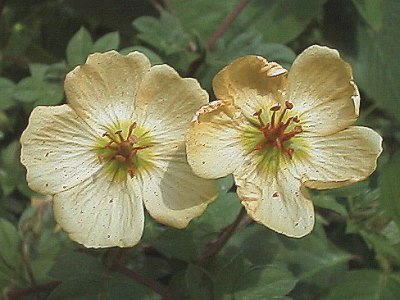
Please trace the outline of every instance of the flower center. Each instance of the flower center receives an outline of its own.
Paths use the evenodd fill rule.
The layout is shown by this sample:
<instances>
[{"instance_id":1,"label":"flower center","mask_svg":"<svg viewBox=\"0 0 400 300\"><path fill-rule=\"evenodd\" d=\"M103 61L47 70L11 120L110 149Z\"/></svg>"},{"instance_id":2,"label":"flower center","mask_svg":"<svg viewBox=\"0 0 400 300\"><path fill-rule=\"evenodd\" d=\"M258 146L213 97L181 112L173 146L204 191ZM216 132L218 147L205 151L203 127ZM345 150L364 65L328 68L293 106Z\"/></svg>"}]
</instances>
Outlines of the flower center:
<instances>
[{"instance_id":1,"label":"flower center","mask_svg":"<svg viewBox=\"0 0 400 300\"><path fill-rule=\"evenodd\" d=\"M101 152L98 156L101 162L107 162L112 161L117 163L121 166L125 168L130 177L134 176L136 169L135 162L134 164L136 153L140 150L150 147L150 145L135 146L138 141L137 137L132 133L137 126L136 121L129 126L128 132L126 138L123 137L121 129L113 133L105 132L102 137L106 137L110 140L103 148Z\"/></svg>"},{"instance_id":2,"label":"flower center","mask_svg":"<svg viewBox=\"0 0 400 300\"><path fill-rule=\"evenodd\" d=\"M275 148L284 152L292 159L294 151L294 148L288 147L285 144L292 138L303 131L301 125L295 125L293 128L293 123L299 123L300 119L296 116L287 118L285 119L286 112L293 108L293 104L287 101L286 100L284 108L278 104L270 108L270 110L272 113L271 118L269 123L265 124L261 117L262 109L259 110L252 115L257 117L260 124L259 130L263 133L264 137L263 141L255 146L255 150L263 150L269 147ZM291 130L287 130L290 125Z\"/></svg>"}]
</instances>

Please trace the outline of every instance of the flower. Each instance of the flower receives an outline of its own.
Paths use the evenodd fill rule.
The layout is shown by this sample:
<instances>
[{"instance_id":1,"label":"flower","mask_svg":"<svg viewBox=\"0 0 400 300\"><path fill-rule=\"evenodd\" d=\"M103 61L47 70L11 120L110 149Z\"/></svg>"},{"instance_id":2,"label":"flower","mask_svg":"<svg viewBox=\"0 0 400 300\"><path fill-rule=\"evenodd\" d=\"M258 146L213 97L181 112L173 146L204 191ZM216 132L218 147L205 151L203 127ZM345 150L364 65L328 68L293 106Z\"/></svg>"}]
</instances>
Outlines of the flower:
<instances>
[{"instance_id":1,"label":"flower","mask_svg":"<svg viewBox=\"0 0 400 300\"><path fill-rule=\"evenodd\" d=\"M178 228L184 228L191 219L201 214L209 203L216 197L216 189L213 182L194 175L186 160L184 139L186 132L195 111L208 102L208 95L194 79L183 79L168 65L151 66L147 57L137 51L123 56L114 51L101 54L96 53L89 56L85 64L76 68L66 76L65 87L68 104L54 107L36 107L31 114L29 124L21 138L22 149L21 160L27 169L27 180L30 187L40 193L52 195L55 219L72 239L88 247L132 246L138 243L142 235L144 223L144 206L155 219L164 224Z\"/></svg>"},{"instance_id":2,"label":"flower","mask_svg":"<svg viewBox=\"0 0 400 300\"><path fill-rule=\"evenodd\" d=\"M306 188L326 189L344 186L363 180L375 170L378 157L382 151L382 139L377 133L366 127L352 126L359 114L359 92L353 80L351 67L341 59L337 51L322 46L311 46L296 58L289 73L282 66L258 56L246 56L237 59L220 71L213 80L213 88L218 101L213 102L199 110L188 132L187 145L188 161L195 173L205 178L218 178L233 173L239 197L247 212L254 220L280 233L293 237L302 237L312 230L314 223L314 212L312 202Z\"/></svg>"}]
</instances>

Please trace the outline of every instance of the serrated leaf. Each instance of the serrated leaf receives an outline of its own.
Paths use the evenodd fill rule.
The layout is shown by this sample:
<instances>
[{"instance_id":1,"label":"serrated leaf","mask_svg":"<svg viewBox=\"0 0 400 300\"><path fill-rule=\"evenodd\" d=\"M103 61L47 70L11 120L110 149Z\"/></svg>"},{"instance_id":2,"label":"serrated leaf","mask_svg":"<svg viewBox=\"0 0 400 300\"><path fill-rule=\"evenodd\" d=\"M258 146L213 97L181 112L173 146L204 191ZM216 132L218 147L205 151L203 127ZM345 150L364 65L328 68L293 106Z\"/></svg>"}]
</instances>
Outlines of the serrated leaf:
<instances>
[{"instance_id":1,"label":"serrated leaf","mask_svg":"<svg viewBox=\"0 0 400 300\"><path fill-rule=\"evenodd\" d=\"M94 44L91 52L105 52L111 50L117 50L119 46L120 42L120 37L118 32L112 32L106 34L97 40Z\"/></svg>"},{"instance_id":2,"label":"serrated leaf","mask_svg":"<svg viewBox=\"0 0 400 300\"><path fill-rule=\"evenodd\" d=\"M12 81L6 78L0 77L0 110L4 110L13 107L16 103L12 97L13 94L16 86Z\"/></svg>"},{"instance_id":3,"label":"serrated leaf","mask_svg":"<svg viewBox=\"0 0 400 300\"><path fill-rule=\"evenodd\" d=\"M119 51L121 54L126 55L130 53L130 52L137 51L142 53L146 55L149 59L152 65L158 64L162 64L163 63L163 59L162 61L161 57L151 50L145 47L141 46L131 46L133 47L128 47L123 49Z\"/></svg>"},{"instance_id":4,"label":"serrated leaf","mask_svg":"<svg viewBox=\"0 0 400 300\"><path fill-rule=\"evenodd\" d=\"M78 252L72 252L65 255L61 256L50 271L49 273L51 277L60 280L69 280L79 278L90 277L101 277L105 271L102 265L99 260L94 257L87 254L82 253Z\"/></svg>"},{"instance_id":5,"label":"serrated leaf","mask_svg":"<svg viewBox=\"0 0 400 300\"><path fill-rule=\"evenodd\" d=\"M244 33L239 34L230 40L222 38L213 51L207 54L205 65L199 69L199 78L201 83L206 89L210 89L212 80L216 73L235 59L241 56L250 55L259 55L264 57L269 61L274 61L279 63L288 69L295 57L295 53L288 47L284 45L275 43L265 43L261 34L253 31L249 31Z\"/></svg>"},{"instance_id":6,"label":"serrated leaf","mask_svg":"<svg viewBox=\"0 0 400 300\"><path fill-rule=\"evenodd\" d=\"M207 232L219 232L223 228L233 223L236 218L241 210L242 206L238 197L236 193L226 193L224 194L220 194L218 198L212 203L209 206L205 212L200 218L195 221L196 226L201 228L202 227L207 228Z\"/></svg>"},{"instance_id":7,"label":"serrated leaf","mask_svg":"<svg viewBox=\"0 0 400 300\"><path fill-rule=\"evenodd\" d=\"M33 77L28 77L23 79L17 84L13 97L22 102L25 102L30 103L36 101L40 96L41 92L43 89L44 82L41 80L37 79Z\"/></svg>"},{"instance_id":8,"label":"serrated leaf","mask_svg":"<svg viewBox=\"0 0 400 300\"><path fill-rule=\"evenodd\" d=\"M382 25L383 20L382 11L382 1L380 0L352 0L355 6L360 14L364 19L374 30L378 31Z\"/></svg>"},{"instance_id":9,"label":"serrated leaf","mask_svg":"<svg viewBox=\"0 0 400 300\"><path fill-rule=\"evenodd\" d=\"M29 67L32 78L33 77L36 79L40 80L44 80L45 75L49 67L48 65L42 64L30 64Z\"/></svg>"},{"instance_id":10,"label":"serrated leaf","mask_svg":"<svg viewBox=\"0 0 400 300\"><path fill-rule=\"evenodd\" d=\"M342 279L341 283L332 288L329 293L324 299L329 300L340 300L344 299L361 300L397 300L400 293L400 282L396 276L390 274L386 274L373 270L357 270L347 273Z\"/></svg>"},{"instance_id":11,"label":"serrated leaf","mask_svg":"<svg viewBox=\"0 0 400 300\"><path fill-rule=\"evenodd\" d=\"M236 289L236 285L238 280L243 274L251 269L251 263L242 255L240 254L233 257L230 257L228 262L220 268L218 272L215 277L214 284L214 297L217 299L231 299L232 294ZM228 257L224 257L227 259Z\"/></svg>"},{"instance_id":12,"label":"serrated leaf","mask_svg":"<svg viewBox=\"0 0 400 300\"><path fill-rule=\"evenodd\" d=\"M1 152L0 184L3 190L3 192L6 196L12 193L18 185L26 181L24 180L25 174L25 170L20 161L20 144L15 140L5 147Z\"/></svg>"},{"instance_id":13,"label":"serrated leaf","mask_svg":"<svg viewBox=\"0 0 400 300\"><path fill-rule=\"evenodd\" d=\"M297 280L289 270L280 267L271 265L269 266L257 266L242 274L242 275L237 282L234 294L235 299L261 299L259 300L268 299L275 299L286 295L295 287Z\"/></svg>"},{"instance_id":14,"label":"serrated leaf","mask_svg":"<svg viewBox=\"0 0 400 300\"><path fill-rule=\"evenodd\" d=\"M189 264L189 266L186 272L186 277L185 275L187 288L191 299L195 300L212 299L212 280L205 271L201 268L193 264Z\"/></svg>"},{"instance_id":15,"label":"serrated leaf","mask_svg":"<svg viewBox=\"0 0 400 300\"><path fill-rule=\"evenodd\" d=\"M188 231L184 231L171 228L168 228L157 237L154 241L150 241L151 245L161 253L168 257L172 257L183 260L188 262L197 257L197 248L194 242L193 238L192 233Z\"/></svg>"},{"instance_id":16,"label":"serrated leaf","mask_svg":"<svg viewBox=\"0 0 400 300\"><path fill-rule=\"evenodd\" d=\"M20 252L19 250L20 240L18 232L14 225L8 221L0 217L0 259L6 268L11 269L16 269L20 261Z\"/></svg>"},{"instance_id":17,"label":"serrated leaf","mask_svg":"<svg viewBox=\"0 0 400 300\"><path fill-rule=\"evenodd\" d=\"M247 30L255 30L262 33L264 40L271 42L286 43L292 40L300 34L306 27L313 17L317 16L322 6L327 0L299 0L295 1L289 0L274 1L254 0L248 4L233 23L225 34L229 37L235 36L242 32L244 27ZM210 0L170 0L171 8L187 30L199 35L203 42L207 41L229 13L240 2L236 0L218 1Z\"/></svg>"},{"instance_id":18,"label":"serrated leaf","mask_svg":"<svg viewBox=\"0 0 400 300\"><path fill-rule=\"evenodd\" d=\"M398 88L400 84L400 78L398 75L400 72L400 61L393 58L398 56L398 42L400 39L400 22L397 21L400 14L400 2L396 0L387 0L382 2L383 10L383 23L379 31L374 31L366 26L360 26L358 29L358 52L357 61L354 66L355 76L356 81L369 97L373 98L377 105L395 118L400 119L400 89Z\"/></svg>"},{"instance_id":19,"label":"serrated leaf","mask_svg":"<svg viewBox=\"0 0 400 300\"><path fill-rule=\"evenodd\" d=\"M66 51L66 56L70 69L76 66L84 63L87 57L90 53L93 47L93 42L90 33L82 26L73 36L68 43Z\"/></svg>"},{"instance_id":20,"label":"serrated leaf","mask_svg":"<svg viewBox=\"0 0 400 300\"><path fill-rule=\"evenodd\" d=\"M183 27L177 18L171 15L166 12L162 12L159 19L153 18L155 17L144 16L137 19L133 22L134 27L139 31L138 38L157 49L165 53L165 55L169 55L185 51L191 37L184 31Z\"/></svg>"},{"instance_id":21,"label":"serrated leaf","mask_svg":"<svg viewBox=\"0 0 400 300\"><path fill-rule=\"evenodd\" d=\"M94 300L103 299L107 299L103 296L105 293L103 280L96 278L78 278L74 279L71 279L63 282L57 287L52 291L47 300L67 300L71 299L82 300L88 300L92 299Z\"/></svg>"},{"instance_id":22,"label":"serrated leaf","mask_svg":"<svg viewBox=\"0 0 400 300\"><path fill-rule=\"evenodd\" d=\"M393 156L393 158L381 169L381 173L378 179L378 181L381 193L380 202L382 206L386 211L388 215L392 217L399 227L400 225L400 187L398 177L400 166L400 151Z\"/></svg>"}]
</instances>

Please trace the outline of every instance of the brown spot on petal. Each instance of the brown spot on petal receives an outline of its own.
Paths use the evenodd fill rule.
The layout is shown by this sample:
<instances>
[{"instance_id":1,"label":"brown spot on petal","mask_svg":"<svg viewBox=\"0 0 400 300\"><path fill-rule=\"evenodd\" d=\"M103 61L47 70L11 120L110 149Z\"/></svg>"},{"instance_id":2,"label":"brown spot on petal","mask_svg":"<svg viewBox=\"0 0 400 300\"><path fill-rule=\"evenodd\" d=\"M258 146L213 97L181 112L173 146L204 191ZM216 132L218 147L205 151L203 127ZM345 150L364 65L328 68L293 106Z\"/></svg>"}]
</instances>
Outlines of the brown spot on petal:
<instances>
[{"instance_id":1,"label":"brown spot on petal","mask_svg":"<svg viewBox=\"0 0 400 300\"><path fill-rule=\"evenodd\" d=\"M272 196L273 197L278 197L279 195L279 193L278 192L274 192Z\"/></svg>"}]
</instances>

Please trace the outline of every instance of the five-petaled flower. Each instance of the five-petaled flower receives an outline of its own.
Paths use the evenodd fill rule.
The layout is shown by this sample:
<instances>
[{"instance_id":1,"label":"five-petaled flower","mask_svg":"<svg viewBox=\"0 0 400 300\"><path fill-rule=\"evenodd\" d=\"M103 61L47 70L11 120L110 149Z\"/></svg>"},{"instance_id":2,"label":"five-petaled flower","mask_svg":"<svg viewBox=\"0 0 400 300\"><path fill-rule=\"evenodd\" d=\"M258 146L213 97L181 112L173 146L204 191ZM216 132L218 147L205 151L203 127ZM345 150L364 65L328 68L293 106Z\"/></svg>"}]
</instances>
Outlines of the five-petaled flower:
<instances>
[{"instance_id":1,"label":"five-petaled flower","mask_svg":"<svg viewBox=\"0 0 400 300\"><path fill-rule=\"evenodd\" d=\"M56 220L72 239L89 247L133 246L141 239L144 223L144 205L150 214L161 223L179 228L185 227L191 219L201 214L209 202L216 198L216 190L212 181L195 176L186 161L185 146L185 135L195 111L208 102L208 95L194 79L183 79L168 65L151 66L146 56L135 51L124 57L113 50L107 53L90 55L85 64L76 68L67 75L64 87L69 104L53 107L36 107L32 112L28 126L21 138L22 148L21 160L27 169L27 180L32 190L53 196L53 207Z\"/></svg>"},{"instance_id":2,"label":"five-petaled flower","mask_svg":"<svg viewBox=\"0 0 400 300\"><path fill-rule=\"evenodd\" d=\"M188 132L187 143L188 160L195 173L205 178L218 178L233 173L237 188L237 192L248 214L256 221L263 224L276 231L292 237L302 237L312 230L314 223L314 213L313 206L306 188L326 189L344 186L364 179L375 170L378 157L382 150L382 139L377 133L366 127L352 126L359 114L359 95L357 87L353 81L351 67L341 59L337 51L325 47L311 46L296 58L289 73L277 63L269 62L260 56L246 56L237 59L218 73L212 83L217 100L199 110Z\"/></svg>"}]
</instances>

